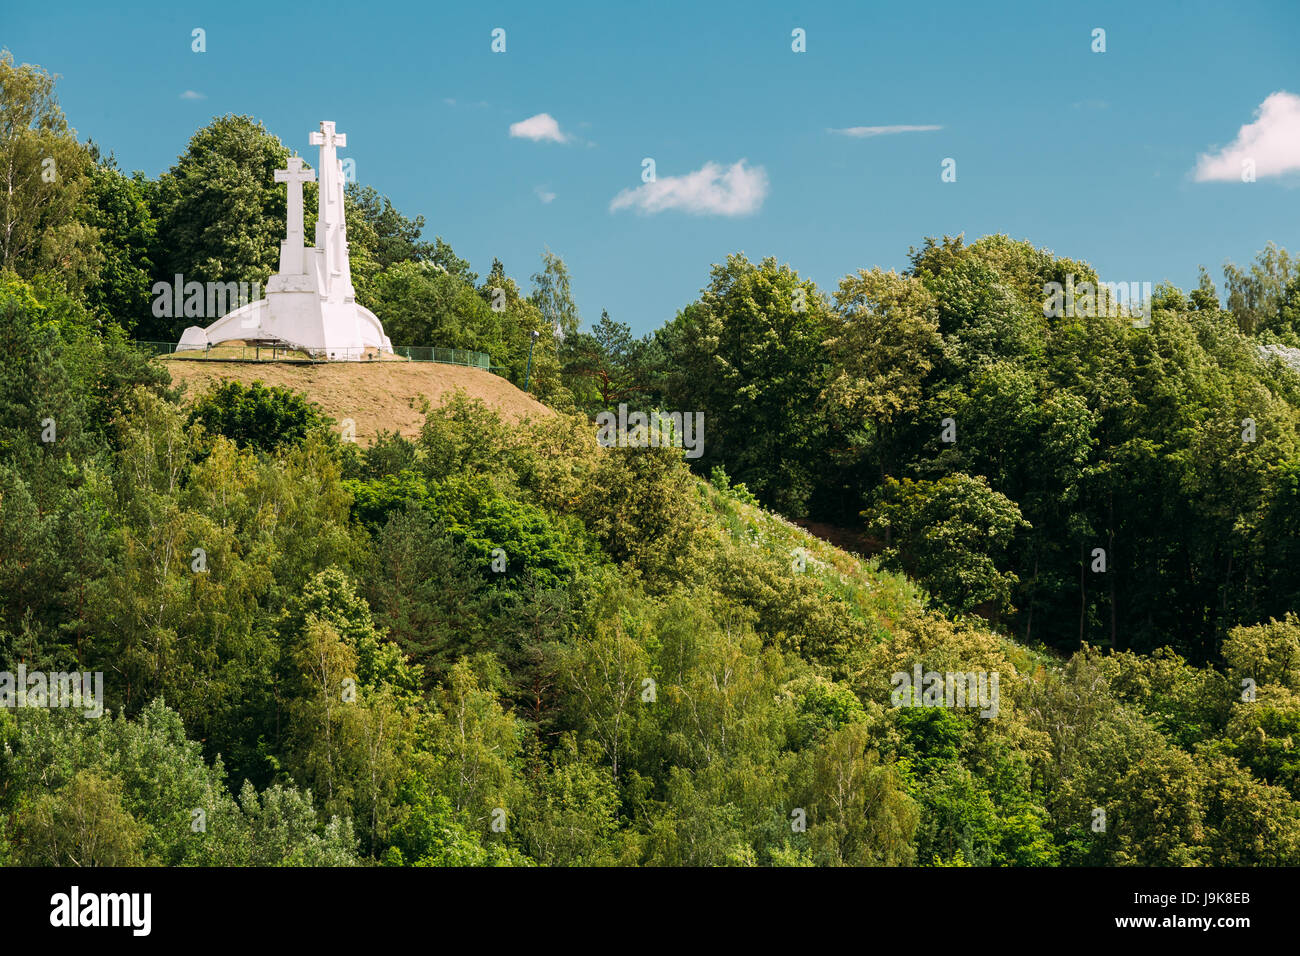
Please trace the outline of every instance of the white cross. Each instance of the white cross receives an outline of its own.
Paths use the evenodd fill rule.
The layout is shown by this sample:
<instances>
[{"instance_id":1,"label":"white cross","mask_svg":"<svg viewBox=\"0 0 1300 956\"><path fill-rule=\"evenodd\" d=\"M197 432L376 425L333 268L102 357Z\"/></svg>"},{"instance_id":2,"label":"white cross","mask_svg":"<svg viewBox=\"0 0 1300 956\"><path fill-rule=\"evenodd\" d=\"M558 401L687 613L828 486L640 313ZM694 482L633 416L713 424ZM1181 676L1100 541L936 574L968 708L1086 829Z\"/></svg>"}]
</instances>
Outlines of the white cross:
<instances>
[{"instance_id":1,"label":"white cross","mask_svg":"<svg viewBox=\"0 0 1300 956\"><path fill-rule=\"evenodd\" d=\"M304 161L301 157L294 155L289 158L287 162L288 169L274 171L274 181L296 184L300 190L302 183L315 182L316 174L314 170L305 167Z\"/></svg>"},{"instance_id":2,"label":"white cross","mask_svg":"<svg viewBox=\"0 0 1300 956\"><path fill-rule=\"evenodd\" d=\"M282 247L280 272L284 274L303 274L302 250L304 238L304 220L303 183L315 181L316 175L314 170L304 168L304 161L295 155L289 158L286 169L274 171L274 181L287 183L286 216L286 240Z\"/></svg>"},{"instance_id":3,"label":"white cross","mask_svg":"<svg viewBox=\"0 0 1300 956\"><path fill-rule=\"evenodd\" d=\"M335 122L331 121L321 121L319 132L314 131L309 134L310 145L336 147L347 147L346 134L336 132Z\"/></svg>"}]
</instances>

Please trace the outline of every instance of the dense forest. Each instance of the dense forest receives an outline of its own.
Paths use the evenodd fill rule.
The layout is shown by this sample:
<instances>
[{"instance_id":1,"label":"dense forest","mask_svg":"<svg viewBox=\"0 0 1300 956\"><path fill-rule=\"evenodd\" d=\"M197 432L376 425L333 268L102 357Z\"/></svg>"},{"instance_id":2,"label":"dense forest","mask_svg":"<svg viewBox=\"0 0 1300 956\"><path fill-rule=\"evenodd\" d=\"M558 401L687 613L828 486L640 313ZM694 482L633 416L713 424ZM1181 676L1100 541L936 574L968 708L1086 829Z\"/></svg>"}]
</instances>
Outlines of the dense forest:
<instances>
[{"instance_id":1,"label":"dense forest","mask_svg":"<svg viewBox=\"0 0 1300 956\"><path fill-rule=\"evenodd\" d=\"M828 294L787 266L738 254L714 266L698 299L643 339L605 313L584 331L563 259L546 252L526 294L498 261L484 278L371 187L348 185L348 222L357 298L379 315L394 343L478 349L521 387L535 331L530 387L556 414L514 425L467 397L428 411L418 438L387 434L362 449L302 393L236 383L185 396L138 340L174 341L190 319L154 316L150 289L177 274L203 281L264 281L275 268L285 200L272 178L290 152L253 118L226 115L197 132L162 176L128 175L67 125L46 72L0 56L0 173L8 177L0 242L0 671L104 673L105 716L44 707L0 708L0 863L10 865L1275 865L1300 863L1300 574L1291 558L1300 517L1300 374L1287 363L1300 343L1300 264L1271 243L1248 268L1225 267L1223 298L1206 271L1190 293L1161 283L1140 315L1098 293L1049 318L1049 285L1101 282L1092 267L1005 237L921 239L903 273L863 268ZM618 407L704 412L704 456L693 461L672 447L601 447L593 416ZM996 715L957 706L897 706L893 678L915 671L999 675ZM859 554L837 549L791 522L809 520L856 536Z\"/></svg>"}]
</instances>

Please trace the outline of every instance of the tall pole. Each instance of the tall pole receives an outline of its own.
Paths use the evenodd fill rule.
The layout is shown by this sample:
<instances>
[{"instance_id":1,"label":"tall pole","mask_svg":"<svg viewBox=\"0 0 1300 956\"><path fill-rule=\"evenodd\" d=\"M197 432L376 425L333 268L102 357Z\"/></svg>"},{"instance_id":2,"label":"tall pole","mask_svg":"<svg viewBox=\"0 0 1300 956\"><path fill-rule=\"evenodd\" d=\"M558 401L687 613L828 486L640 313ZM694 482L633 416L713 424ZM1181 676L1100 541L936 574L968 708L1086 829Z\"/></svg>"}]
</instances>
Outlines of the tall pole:
<instances>
[{"instance_id":1,"label":"tall pole","mask_svg":"<svg viewBox=\"0 0 1300 956\"><path fill-rule=\"evenodd\" d=\"M526 371L525 392L529 391L529 385L531 369L531 365L535 344L539 337L540 333L535 330L531 332L531 339L529 356Z\"/></svg>"}]
</instances>

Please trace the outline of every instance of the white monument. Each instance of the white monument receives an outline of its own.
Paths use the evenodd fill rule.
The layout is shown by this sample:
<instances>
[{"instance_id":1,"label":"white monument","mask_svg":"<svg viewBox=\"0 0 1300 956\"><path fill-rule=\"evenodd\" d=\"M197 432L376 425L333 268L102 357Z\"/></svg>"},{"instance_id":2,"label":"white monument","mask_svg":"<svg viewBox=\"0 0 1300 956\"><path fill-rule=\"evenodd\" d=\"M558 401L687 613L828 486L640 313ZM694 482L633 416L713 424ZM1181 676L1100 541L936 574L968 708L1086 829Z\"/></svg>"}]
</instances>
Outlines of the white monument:
<instances>
[{"instance_id":1,"label":"white monument","mask_svg":"<svg viewBox=\"0 0 1300 956\"><path fill-rule=\"evenodd\" d=\"M377 352L392 352L391 344L377 316L356 302L350 272L345 221L342 165L336 155L336 147L346 147L346 135L336 132L334 122L322 121L319 132L310 133L310 144L319 146L319 210L314 247L304 247L304 216L302 184L316 180L316 172L304 168L302 159L295 155L289 159L287 169L275 171L275 180L288 185L286 237L281 243L279 271L268 280L266 297L229 312L205 329L191 325L183 334L177 350L193 350L228 341L288 346L330 359L360 360Z\"/></svg>"}]
</instances>

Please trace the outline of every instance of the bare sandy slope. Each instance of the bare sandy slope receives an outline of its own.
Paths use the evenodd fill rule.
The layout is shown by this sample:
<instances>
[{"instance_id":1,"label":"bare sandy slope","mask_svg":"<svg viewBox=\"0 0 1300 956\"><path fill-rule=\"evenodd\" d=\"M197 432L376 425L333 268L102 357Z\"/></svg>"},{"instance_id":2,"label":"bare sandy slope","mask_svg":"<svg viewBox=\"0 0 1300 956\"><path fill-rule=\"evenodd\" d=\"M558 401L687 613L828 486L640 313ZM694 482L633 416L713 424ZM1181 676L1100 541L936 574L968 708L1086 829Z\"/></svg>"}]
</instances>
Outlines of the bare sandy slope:
<instances>
[{"instance_id":1,"label":"bare sandy slope","mask_svg":"<svg viewBox=\"0 0 1300 956\"><path fill-rule=\"evenodd\" d=\"M381 430L396 431L405 436L416 436L423 421L418 396L426 396L433 407L443 404L458 387L470 397L481 399L508 421L553 414L551 410L498 375L480 369L428 362L401 362L301 364L271 362L251 363L161 358L176 384L185 383L185 400L191 400L215 381L232 379L246 385L258 380L269 386L284 386L303 392L337 422L349 417L356 423L356 441L367 446Z\"/></svg>"}]
</instances>

